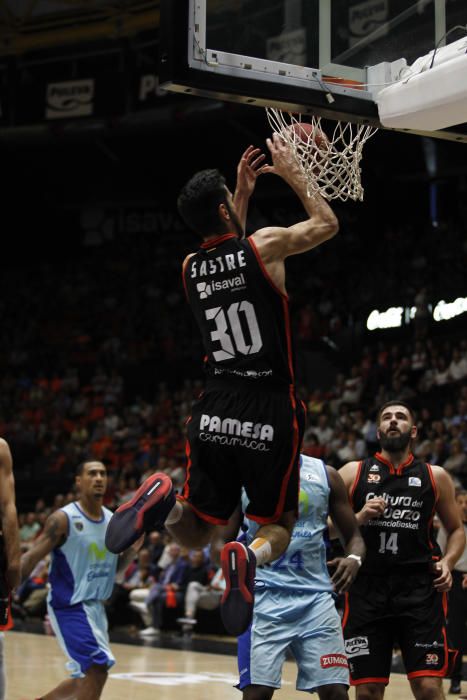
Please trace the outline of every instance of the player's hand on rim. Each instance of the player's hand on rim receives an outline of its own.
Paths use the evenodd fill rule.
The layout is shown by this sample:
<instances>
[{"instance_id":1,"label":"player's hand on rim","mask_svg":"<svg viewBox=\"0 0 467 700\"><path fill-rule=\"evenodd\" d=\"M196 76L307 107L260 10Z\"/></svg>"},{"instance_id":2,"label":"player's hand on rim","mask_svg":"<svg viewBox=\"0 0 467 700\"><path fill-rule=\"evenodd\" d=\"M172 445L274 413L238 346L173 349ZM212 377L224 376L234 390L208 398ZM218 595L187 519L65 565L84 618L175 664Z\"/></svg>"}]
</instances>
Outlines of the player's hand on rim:
<instances>
[{"instance_id":1,"label":"player's hand on rim","mask_svg":"<svg viewBox=\"0 0 467 700\"><path fill-rule=\"evenodd\" d=\"M281 177L287 182L292 182L295 178L303 176L290 146L278 133L274 132L271 139L266 139L266 143L271 155L273 165L264 165L261 172L275 174Z\"/></svg>"}]
</instances>

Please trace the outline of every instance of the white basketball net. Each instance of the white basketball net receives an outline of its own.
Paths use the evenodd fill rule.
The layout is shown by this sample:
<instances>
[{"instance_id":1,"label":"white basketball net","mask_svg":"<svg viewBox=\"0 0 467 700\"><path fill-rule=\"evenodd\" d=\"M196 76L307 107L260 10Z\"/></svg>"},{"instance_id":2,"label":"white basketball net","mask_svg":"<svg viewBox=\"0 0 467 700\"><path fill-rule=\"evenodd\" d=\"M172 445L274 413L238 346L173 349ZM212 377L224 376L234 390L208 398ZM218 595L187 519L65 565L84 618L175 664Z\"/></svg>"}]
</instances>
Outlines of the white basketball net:
<instances>
[{"instance_id":1,"label":"white basketball net","mask_svg":"<svg viewBox=\"0 0 467 700\"><path fill-rule=\"evenodd\" d=\"M331 136L314 141L314 133L325 133L321 128L321 117L311 116L306 122L301 120L301 114L297 118L290 113L267 106L266 111L269 122L274 132L278 133L290 146L302 172L306 178L309 195L319 192L326 200L339 199L343 201L350 199L362 201L364 192L361 182L361 171L360 164L364 144L378 129L374 127L338 121ZM300 127L294 127L301 124L311 124L312 128L308 136Z\"/></svg>"}]
</instances>

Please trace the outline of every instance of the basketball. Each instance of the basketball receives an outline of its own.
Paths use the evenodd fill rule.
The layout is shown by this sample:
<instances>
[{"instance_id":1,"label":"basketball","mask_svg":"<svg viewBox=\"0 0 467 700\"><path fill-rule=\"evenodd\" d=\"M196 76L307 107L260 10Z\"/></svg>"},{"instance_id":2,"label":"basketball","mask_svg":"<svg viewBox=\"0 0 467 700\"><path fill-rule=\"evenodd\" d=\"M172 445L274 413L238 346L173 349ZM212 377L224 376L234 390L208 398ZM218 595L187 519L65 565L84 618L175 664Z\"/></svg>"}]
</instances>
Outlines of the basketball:
<instances>
[{"instance_id":1,"label":"basketball","mask_svg":"<svg viewBox=\"0 0 467 700\"><path fill-rule=\"evenodd\" d=\"M294 132L294 142L300 141L306 145L309 145L313 141L317 149L321 150L327 146L328 140L324 132L316 128L311 124L307 122L296 122L288 127L289 130Z\"/></svg>"},{"instance_id":2,"label":"basketball","mask_svg":"<svg viewBox=\"0 0 467 700\"><path fill-rule=\"evenodd\" d=\"M311 123L295 121L283 129L284 139L293 149L299 159L305 161L309 176L315 179L319 178L323 172L323 168L328 157L330 144L326 135L318 126Z\"/></svg>"},{"instance_id":3,"label":"basketball","mask_svg":"<svg viewBox=\"0 0 467 700\"><path fill-rule=\"evenodd\" d=\"M292 124L289 128L294 132L297 138L307 144L313 137L313 126L306 122L297 122Z\"/></svg>"}]
</instances>

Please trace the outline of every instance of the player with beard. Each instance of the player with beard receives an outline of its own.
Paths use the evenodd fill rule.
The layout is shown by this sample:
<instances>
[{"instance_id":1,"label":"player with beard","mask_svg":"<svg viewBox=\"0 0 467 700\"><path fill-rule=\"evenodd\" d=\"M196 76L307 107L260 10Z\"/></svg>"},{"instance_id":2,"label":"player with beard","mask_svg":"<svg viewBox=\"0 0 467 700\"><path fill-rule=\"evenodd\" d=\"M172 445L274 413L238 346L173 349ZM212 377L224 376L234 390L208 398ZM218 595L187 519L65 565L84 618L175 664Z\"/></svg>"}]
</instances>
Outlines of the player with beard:
<instances>
[{"instance_id":1,"label":"player with beard","mask_svg":"<svg viewBox=\"0 0 467 700\"><path fill-rule=\"evenodd\" d=\"M277 559L287 548L298 511L299 459L304 426L304 409L295 392L295 376L288 301L285 283L285 258L308 251L334 236L339 224L329 205L319 194L309 195L305 180L288 145L276 134L267 143L274 165L262 165L264 156L251 146L245 151L237 169L237 184L234 196L227 187L224 176L217 170L203 170L192 177L179 195L178 207L183 220L201 239L200 249L185 259L182 275L187 298L200 331L205 349L206 389L195 404L188 424L187 477L182 496L176 503L169 478L161 473L150 476L129 503L118 508L108 528L106 542L111 551L120 551L146 528L165 523L180 543L193 549L210 543L216 525L226 525L239 502L243 485L249 500L247 516L261 525L248 548L239 542L226 543L220 559L227 586L220 607L225 627L231 634L240 635L250 623L253 606L253 585L255 566ZM271 226L257 230L245 239L245 225L248 202L260 173L276 173L298 196L306 212L305 219L288 227Z\"/></svg>"},{"instance_id":2,"label":"player with beard","mask_svg":"<svg viewBox=\"0 0 467 700\"><path fill-rule=\"evenodd\" d=\"M413 694L417 700L439 700L443 699L442 678L447 676L456 652L449 649L446 630L447 593L452 585L451 571L464 550L466 538L455 500L452 480L444 469L422 462L414 457L411 448L417 434L413 411L404 401L393 400L383 405L378 412L377 433L381 449L375 456L359 462L349 462L339 471L347 488L365 542L367 554L357 578L346 597L343 624L352 685L356 686L356 700L381 700L389 680L393 647L398 643ZM435 512L448 534L444 556L437 544L433 528Z\"/></svg>"}]
</instances>

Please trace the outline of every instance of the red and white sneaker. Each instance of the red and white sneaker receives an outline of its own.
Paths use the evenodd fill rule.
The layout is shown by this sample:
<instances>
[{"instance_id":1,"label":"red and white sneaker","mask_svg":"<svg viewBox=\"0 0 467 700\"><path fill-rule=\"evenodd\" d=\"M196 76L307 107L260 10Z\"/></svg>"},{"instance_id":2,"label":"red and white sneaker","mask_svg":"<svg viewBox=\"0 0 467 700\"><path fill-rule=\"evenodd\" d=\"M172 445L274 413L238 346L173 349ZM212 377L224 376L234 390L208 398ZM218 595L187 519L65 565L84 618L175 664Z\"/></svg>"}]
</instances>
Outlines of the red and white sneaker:
<instances>
[{"instance_id":1,"label":"red and white sneaker","mask_svg":"<svg viewBox=\"0 0 467 700\"><path fill-rule=\"evenodd\" d=\"M226 588L221 600L220 609L222 621L228 633L234 636L239 636L247 630L252 620L254 599L254 580L256 569L256 558L254 552L239 542L230 542L223 546L221 554L221 565L226 584Z\"/></svg>"},{"instance_id":2,"label":"red and white sneaker","mask_svg":"<svg viewBox=\"0 0 467 700\"><path fill-rule=\"evenodd\" d=\"M146 479L131 500L121 505L111 517L106 531L105 542L107 549L114 553L121 553L129 547L144 533L164 524L165 520L175 504L176 500L172 483L169 477L163 473L156 473Z\"/></svg>"}]
</instances>

